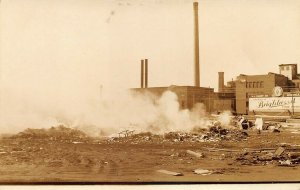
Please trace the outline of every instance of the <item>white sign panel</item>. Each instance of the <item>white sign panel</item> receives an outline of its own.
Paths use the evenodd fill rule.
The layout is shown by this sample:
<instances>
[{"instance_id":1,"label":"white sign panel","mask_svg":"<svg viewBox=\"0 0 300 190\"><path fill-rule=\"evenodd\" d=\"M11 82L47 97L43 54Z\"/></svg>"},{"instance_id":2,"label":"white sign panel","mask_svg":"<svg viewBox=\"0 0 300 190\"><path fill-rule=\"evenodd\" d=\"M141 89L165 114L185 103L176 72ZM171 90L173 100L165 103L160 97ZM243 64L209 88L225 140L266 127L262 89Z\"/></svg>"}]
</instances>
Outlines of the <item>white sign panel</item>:
<instances>
[{"instance_id":1,"label":"white sign panel","mask_svg":"<svg viewBox=\"0 0 300 190\"><path fill-rule=\"evenodd\" d=\"M286 111L288 110L292 112L300 112L300 97L266 97L264 98L249 98L249 111L253 111L272 112L277 112Z\"/></svg>"}]
</instances>

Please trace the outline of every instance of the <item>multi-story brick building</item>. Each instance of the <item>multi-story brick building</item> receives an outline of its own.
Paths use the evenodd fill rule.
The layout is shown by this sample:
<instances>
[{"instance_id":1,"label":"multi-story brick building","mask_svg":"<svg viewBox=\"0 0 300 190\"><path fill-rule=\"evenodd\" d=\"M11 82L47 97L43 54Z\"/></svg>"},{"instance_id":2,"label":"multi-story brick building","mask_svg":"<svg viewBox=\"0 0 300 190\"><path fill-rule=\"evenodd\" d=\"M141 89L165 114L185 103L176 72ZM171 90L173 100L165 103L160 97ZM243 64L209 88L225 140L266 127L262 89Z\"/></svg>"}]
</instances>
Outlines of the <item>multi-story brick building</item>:
<instances>
[{"instance_id":1,"label":"multi-story brick building","mask_svg":"<svg viewBox=\"0 0 300 190\"><path fill-rule=\"evenodd\" d=\"M236 98L236 112L239 114L248 114L249 112L249 97L253 96L258 95L272 96L272 93L275 86L279 86L285 88L287 87L289 83L287 77L280 74L270 73L269 73L265 75L239 75L236 80L236 92L235 90Z\"/></svg>"},{"instance_id":2,"label":"multi-story brick building","mask_svg":"<svg viewBox=\"0 0 300 190\"><path fill-rule=\"evenodd\" d=\"M285 96L290 96L288 95L292 93L299 92L300 82L300 77L297 71L297 64L280 64L279 67L279 74L273 73L269 73L265 75L244 75L242 74L237 77L235 81L236 89L235 87L236 101L236 110L237 114L254 114L249 109L249 97L273 97L273 89L277 86L281 87Z\"/></svg>"}]
</instances>

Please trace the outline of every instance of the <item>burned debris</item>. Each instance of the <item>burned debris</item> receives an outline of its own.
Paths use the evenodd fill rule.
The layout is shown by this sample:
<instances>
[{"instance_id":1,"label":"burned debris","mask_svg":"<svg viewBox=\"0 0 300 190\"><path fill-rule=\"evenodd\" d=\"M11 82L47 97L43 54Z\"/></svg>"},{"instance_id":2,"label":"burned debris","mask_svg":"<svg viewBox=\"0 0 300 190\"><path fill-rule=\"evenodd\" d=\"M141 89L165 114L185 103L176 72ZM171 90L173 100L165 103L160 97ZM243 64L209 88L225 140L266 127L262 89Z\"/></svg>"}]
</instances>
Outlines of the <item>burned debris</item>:
<instances>
[{"instance_id":1,"label":"burned debris","mask_svg":"<svg viewBox=\"0 0 300 190\"><path fill-rule=\"evenodd\" d=\"M244 168L255 166L273 166L271 168L295 168L300 166L300 147L297 143L298 136L287 133L280 123L272 122L261 122L262 126L257 122L241 121L240 117L233 117L230 123L226 125L212 119L208 127L196 128L189 132L175 131L158 134L148 132L137 132L129 129L121 130L112 137L91 137L79 130L61 125L47 129L27 129L15 135L1 139L0 150L0 165L4 168L12 167L19 168L25 166L39 168L46 171L51 170L77 172L86 171L98 175L121 176L129 176L137 170L163 177L168 177L181 179L188 176L205 179L208 177L223 176L246 172ZM275 128L281 132L274 132Z\"/></svg>"},{"instance_id":2,"label":"burned debris","mask_svg":"<svg viewBox=\"0 0 300 190\"><path fill-rule=\"evenodd\" d=\"M83 132L79 130L67 127L63 125L60 125L56 127L52 127L48 129L33 129L29 128L17 134L10 137L9 138L15 139L34 140L43 139L41 140L58 141L64 141L68 142L79 141L86 141L91 139Z\"/></svg>"},{"instance_id":3,"label":"burned debris","mask_svg":"<svg viewBox=\"0 0 300 190\"><path fill-rule=\"evenodd\" d=\"M278 147L277 149L262 150L250 151L246 151L237 156L236 161L243 165L267 165L272 164L280 166L294 166L298 164L300 164L300 155L298 152L294 152L295 150L295 149L286 149L282 147ZM300 151L300 149L296 149L297 150L296 151Z\"/></svg>"}]
</instances>

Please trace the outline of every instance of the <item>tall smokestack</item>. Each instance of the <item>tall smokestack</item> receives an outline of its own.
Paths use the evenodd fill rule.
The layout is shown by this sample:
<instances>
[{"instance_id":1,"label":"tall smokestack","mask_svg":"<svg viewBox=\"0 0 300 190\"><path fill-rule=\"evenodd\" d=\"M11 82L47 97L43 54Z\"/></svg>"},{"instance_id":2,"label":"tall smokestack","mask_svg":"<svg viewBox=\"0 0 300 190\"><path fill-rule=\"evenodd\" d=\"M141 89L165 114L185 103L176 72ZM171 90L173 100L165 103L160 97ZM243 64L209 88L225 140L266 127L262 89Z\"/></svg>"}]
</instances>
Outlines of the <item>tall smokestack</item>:
<instances>
[{"instance_id":1,"label":"tall smokestack","mask_svg":"<svg viewBox=\"0 0 300 190\"><path fill-rule=\"evenodd\" d=\"M148 59L145 59L145 88L149 87L148 86Z\"/></svg>"},{"instance_id":2,"label":"tall smokestack","mask_svg":"<svg viewBox=\"0 0 300 190\"><path fill-rule=\"evenodd\" d=\"M224 90L224 72L218 72L219 79L218 80L218 84L219 82L218 87L218 92L223 92Z\"/></svg>"},{"instance_id":3,"label":"tall smokestack","mask_svg":"<svg viewBox=\"0 0 300 190\"><path fill-rule=\"evenodd\" d=\"M194 55L195 56L194 59L195 63L194 70L194 85L198 87L200 87L200 76L199 72L200 68L199 63L199 37L198 20L198 2L194 2L193 4L194 14L194 52L195 50Z\"/></svg>"},{"instance_id":4,"label":"tall smokestack","mask_svg":"<svg viewBox=\"0 0 300 190\"><path fill-rule=\"evenodd\" d=\"M200 86L200 75L199 56L199 35L198 18L198 2L194 2L193 4L194 8L194 41L195 39L194 43L195 47L194 46L195 54L195 72L195 86Z\"/></svg>"},{"instance_id":5,"label":"tall smokestack","mask_svg":"<svg viewBox=\"0 0 300 190\"><path fill-rule=\"evenodd\" d=\"M141 60L141 88L144 88L144 60Z\"/></svg>"}]
</instances>

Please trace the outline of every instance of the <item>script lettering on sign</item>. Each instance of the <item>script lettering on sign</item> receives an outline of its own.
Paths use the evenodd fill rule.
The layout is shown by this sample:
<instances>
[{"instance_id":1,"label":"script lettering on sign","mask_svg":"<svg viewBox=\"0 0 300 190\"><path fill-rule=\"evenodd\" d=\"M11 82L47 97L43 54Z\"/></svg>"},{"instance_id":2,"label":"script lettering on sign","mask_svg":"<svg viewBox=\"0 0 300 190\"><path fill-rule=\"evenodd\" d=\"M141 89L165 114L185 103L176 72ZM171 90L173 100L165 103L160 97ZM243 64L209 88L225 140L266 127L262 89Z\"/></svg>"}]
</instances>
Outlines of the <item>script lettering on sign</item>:
<instances>
[{"instance_id":1,"label":"script lettering on sign","mask_svg":"<svg viewBox=\"0 0 300 190\"><path fill-rule=\"evenodd\" d=\"M264 98L249 98L249 111L274 111L282 111L286 110L293 111L300 111L300 97L266 97Z\"/></svg>"}]
</instances>

